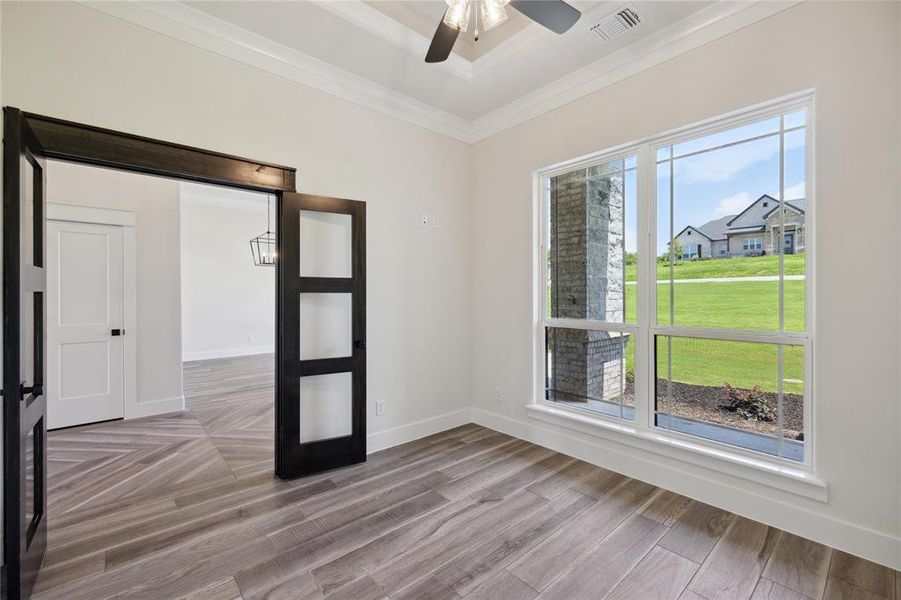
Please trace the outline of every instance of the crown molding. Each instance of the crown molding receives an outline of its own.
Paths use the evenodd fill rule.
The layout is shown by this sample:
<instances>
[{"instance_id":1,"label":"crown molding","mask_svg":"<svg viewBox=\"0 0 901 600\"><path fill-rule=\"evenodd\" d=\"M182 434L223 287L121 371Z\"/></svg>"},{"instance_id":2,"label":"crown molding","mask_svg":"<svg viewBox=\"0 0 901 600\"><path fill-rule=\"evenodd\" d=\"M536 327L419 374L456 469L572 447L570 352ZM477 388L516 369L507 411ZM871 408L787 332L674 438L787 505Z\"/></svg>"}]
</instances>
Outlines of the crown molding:
<instances>
[{"instance_id":1,"label":"crown molding","mask_svg":"<svg viewBox=\"0 0 901 600\"><path fill-rule=\"evenodd\" d=\"M726 1L721 1L628 46L621 49L473 121L472 139L478 141L537 117L678 56L698 48L803 2L803 0L774 0L749 4Z\"/></svg>"},{"instance_id":2,"label":"crown molding","mask_svg":"<svg viewBox=\"0 0 901 600\"><path fill-rule=\"evenodd\" d=\"M178 2L113 2L78 0L81 4L99 12L304 85L353 103L372 109L463 142L474 143L537 117L677 56L695 49L798 4L804 0L760 1L750 4L722 0L625 48L621 49L475 120L459 117L325 62ZM330 10L411 51L426 52L419 46L426 38L401 26L406 34L380 18L391 19L361 2L333 2ZM526 28L476 61L470 62L459 56L446 68L475 86L478 78L514 54L533 44L543 35L540 26ZM467 64L472 80L466 77Z\"/></svg>"},{"instance_id":3,"label":"crown molding","mask_svg":"<svg viewBox=\"0 0 901 600\"><path fill-rule=\"evenodd\" d=\"M471 143L471 122L322 61L178 2L111 2L88 0L79 0L80 4L107 15L273 74L464 142Z\"/></svg>"}]
</instances>

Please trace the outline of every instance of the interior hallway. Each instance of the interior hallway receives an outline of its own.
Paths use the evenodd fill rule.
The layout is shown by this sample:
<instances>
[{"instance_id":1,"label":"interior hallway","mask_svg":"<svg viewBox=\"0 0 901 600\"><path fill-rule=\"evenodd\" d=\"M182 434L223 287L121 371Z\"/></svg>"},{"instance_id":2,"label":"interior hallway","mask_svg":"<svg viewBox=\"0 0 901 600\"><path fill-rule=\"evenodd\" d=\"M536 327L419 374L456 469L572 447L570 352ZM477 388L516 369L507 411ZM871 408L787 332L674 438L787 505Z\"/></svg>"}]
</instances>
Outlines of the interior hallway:
<instances>
[{"instance_id":1,"label":"interior hallway","mask_svg":"<svg viewBox=\"0 0 901 600\"><path fill-rule=\"evenodd\" d=\"M840 599L901 600L901 577L897 572L511 437L472 424L371 455L368 463L296 481L279 481L272 476L272 355L185 363L187 412L62 430L49 434L49 553L38 583L38 598L145 598L157 600L179 597L229 599L405 598L510 600L595 598L772 599Z\"/></svg>"}]
</instances>

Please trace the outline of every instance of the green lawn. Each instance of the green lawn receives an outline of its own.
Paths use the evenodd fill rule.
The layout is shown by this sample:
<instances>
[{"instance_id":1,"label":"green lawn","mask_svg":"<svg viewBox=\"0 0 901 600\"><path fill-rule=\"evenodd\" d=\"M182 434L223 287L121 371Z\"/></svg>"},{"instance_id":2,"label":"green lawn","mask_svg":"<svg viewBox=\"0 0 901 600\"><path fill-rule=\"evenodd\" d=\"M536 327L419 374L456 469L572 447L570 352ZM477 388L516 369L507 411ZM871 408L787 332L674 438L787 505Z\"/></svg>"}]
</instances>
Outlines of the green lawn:
<instances>
[{"instance_id":1,"label":"green lawn","mask_svg":"<svg viewBox=\"0 0 901 600\"><path fill-rule=\"evenodd\" d=\"M688 279L774 275L779 275L779 256L762 256L758 257L703 260L695 261L677 261L674 265L674 279ZM805 254L785 255L784 266L786 275L803 275L805 271ZM657 262L657 279L669 280L669 264ZM626 281L636 281L636 264L626 265Z\"/></svg>"},{"instance_id":2,"label":"green lawn","mask_svg":"<svg viewBox=\"0 0 901 600\"><path fill-rule=\"evenodd\" d=\"M674 295L674 325L681 326L759 330L778 330L778 282L753 282L657 284L659 323L669 323L670 287ZM672 355L673 381L720 387L725 381L736 387L750 388L756 385L767 391L778 390L777 347L773 345L744 342L716 341L674 338ZM805 320L805 281L786 281L784 285L785 327L787 331L803 331ZM804 365L803 349L798 347L784 347L784 391L795 393L803 393ZM629 322L635 322L636 308L636 285L626 285L626 317ZM658 363L663 366L660 376L666 376L666 339L658 340ZM633 353L631 346L628 350L628 367L632 367ZM715 262L739 262L744 259L731 259Z\"/></svg>"},{"instance_id":3,"label":"green lawn","mask_svg":"<svg viewBox=\"0 0 901 600\"><path fill-rule=\"evenodd\" d=\"M671 284L658 282L657 289L658 323L669 324L670 291L672 292L675 309L673 325L678 326L738 329L747 330L778 330L778 281L751 281L749 282L699 283L688 282ZM785 331L803 332L805 320L804 307L805 281L784 281ZM636 322L636 285L626 285L626 322Z\"/></svg>"},{"instance_id":4,"label":"green lawn","mask_svg":"<svg viewBox=\"0 0 901 600\"><path fill-rule=\"evenodd\" d=\"M657 305L660 324L669 324L671 287L675 307L673 324L679 326L767 331L778 330L778 281L700 282L686 281L669 285L669 265L658 266ZM778 391L777 346L771 344L674 338L672 345L672 376L675 381L710 386L721 386L727 382L734 387L745 388L759 386L766 391ZM757 257L678 262L674 267L675 280L778 275L778 256ZM801 280L784 281L784 309L785 331L802 332L805 325L805 282ZM785 346L783 350L783 390L792 393L803 393L804 365L803 348ZM635 265L627 265L626 306L626 321L636 323L636 304ZM801 275L805 273L804 255L785 255L785 275ZM666 339L658 339L658 364L664 367L659 376L666 377ZM630 338L627 349L627 369L634 369L634 340Z\"/></svg>"}]
</instances>

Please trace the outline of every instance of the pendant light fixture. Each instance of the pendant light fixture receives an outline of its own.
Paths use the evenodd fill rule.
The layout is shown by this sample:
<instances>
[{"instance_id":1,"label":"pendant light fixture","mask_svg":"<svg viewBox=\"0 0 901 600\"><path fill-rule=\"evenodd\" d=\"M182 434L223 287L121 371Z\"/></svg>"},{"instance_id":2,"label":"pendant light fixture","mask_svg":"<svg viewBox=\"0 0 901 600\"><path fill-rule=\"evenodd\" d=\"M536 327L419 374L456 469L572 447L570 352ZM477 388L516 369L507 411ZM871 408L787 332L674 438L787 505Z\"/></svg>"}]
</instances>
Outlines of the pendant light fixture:
<instances>
[{"instance_id":1,"label":"pendant light fixture","mask_svg":"<svg viewBox=\"0 0 901 600\"><path fill-rule=\"evenodd\" d=\"M250 244L254 263L257 266L264 266L271 267L276 265L276 237L275 233L271 231L270 210L270 204L271 196L267 196L267 228L266 232L250 240Z\"/></svg>"}]
</instances>

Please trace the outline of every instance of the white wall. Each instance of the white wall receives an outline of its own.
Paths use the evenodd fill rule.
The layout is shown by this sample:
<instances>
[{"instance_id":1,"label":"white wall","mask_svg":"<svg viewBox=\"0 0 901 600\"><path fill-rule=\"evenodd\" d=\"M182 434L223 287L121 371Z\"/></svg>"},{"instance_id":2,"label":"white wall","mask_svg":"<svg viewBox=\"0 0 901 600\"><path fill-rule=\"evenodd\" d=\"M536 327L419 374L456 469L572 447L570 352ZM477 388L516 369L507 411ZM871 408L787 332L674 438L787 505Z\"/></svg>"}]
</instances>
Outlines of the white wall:
<instances>
[{"instance_id":1,"label":"white wall","mask_svg":"<svg viewBox=\"0 0 901 600\"><path fill-rule=\"evenodd\" d=\"M473 146L473 277L472 393L478 419L579 455L601 464L899 568L899 418L898 369L899 69L897 3L805 3ZM531 399L532 297L532 173L535 169L808 88L816 88L816 320L814 371L817 474L828 483L828 501L824 503L656 455L599 441L594 437L529 418L524 407ZM505 400L500 405L491 399L495 386L503 389Z\"/></svg>"},{"instance_id":2,"label":"white wall","mask_svg":"<svg viewBox=\"0 0 901 600\"><path fill-rule=\"evenodd\" d=\"M253 265L249 241L266 230L268 195L225 188L181 182L181 299L182 355L185 361L274 352L275 312L275 268ZM274 231L275 206L273 201L270 214Z\"/></svg>"},{"instance_id":3,"label":"white wall","mask_svg":"<svg viewBox=\"0 0 901 600\"><path fill-rule=\"evenodd\" d=\"M468 146L389 117L105 15L77 3L3 2L3 101L34 112L297 167L300 191L367 201L368 379L370 449L466 418L469 387L470 272ZM440 216L440 229L419 227L419 216L424 212ZM376 418L373 408L376 399L386 399L386 414ZM426 421L455 411L451 418Z\"/></svg>"},{"instance_id":4,"label":"white wall","mask_svg":"<svg viewBox=\"0 0 901 600\"><path fill-rule=\"evenodd\" d=\"M137 318L137 373L137 403L142 414L166 412L183 407L182 387L179 256L179 183L172 180L57 161L47 161L47 202L132 210L135 215Z\"/></svg>"},{"instance_id":5,"label":"white wall","mask_svg":"<svg viewBox=\"0 0 901 600\"><path fill-rule=\"evenodd\" d=\"M651 69L471 147L100 14L81 4L3 2L2 86L4 103L37 112L299 167L300 190L368 201L369 398L388 400L386 417L369 416L370 445L387 443L455 420L430 418L476 404L478 419L627 473L896 567L901 567L899 546L899 354L899 151L899 5L887 3L807 3ZM818 474L829 483L829 501L822 503L654 455L598 442L588 435L529 420L523 407L531 397L531 173L536 168L810 87L817 88L816 165L818 258L815 377ZM442 229L424 229L416 224L421 213L440 214ZM490 399L496 385L505 393L500 407Z\"/></svg>"}]
</instances>

